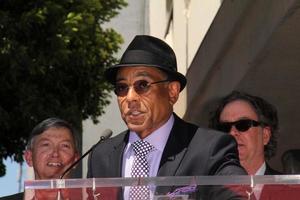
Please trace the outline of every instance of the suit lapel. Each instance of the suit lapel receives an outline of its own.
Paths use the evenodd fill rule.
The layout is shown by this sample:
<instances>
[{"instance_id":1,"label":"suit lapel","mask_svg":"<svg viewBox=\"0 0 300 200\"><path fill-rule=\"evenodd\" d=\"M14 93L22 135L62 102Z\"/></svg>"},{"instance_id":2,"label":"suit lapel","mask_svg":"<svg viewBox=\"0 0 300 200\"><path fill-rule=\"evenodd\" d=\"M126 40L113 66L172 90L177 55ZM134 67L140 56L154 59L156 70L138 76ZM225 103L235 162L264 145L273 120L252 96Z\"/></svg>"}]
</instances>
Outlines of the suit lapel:
<instances>
[{"instance_id":1,"label":"suit lapel","mask_svg":"<svg viewBox=\"0 0 300 200\"><path fill-rule=\"evenodd\" d=\"M162 158L160 163L160 167L158 171L158 176L174 176L181 162L186 151L186 149L179 149L175 147L177 146L172 145L170 146L169 146L164 150ZM170 138L170 143L174 144L174 139L176 138ZM177 150L175 154L172 150Z\"/></svg>"},{"instance_id":2,"label":"suit lapel","mask_svg":"<svg viewBox=\"0 0 300 200\"><path fill-rule=\"evenodd\" d=\"M113 170L113 175L115 175L117 177L121 177L122 175L122 163L124 150L128 141L129 136L128 131L126 131L120 134L124 134L124 137L123 137L113 145L113 150L110 155L109 158L111 165L111 170Z\"/></svg>"},{"instance_id":3,"label":"suit lapel","mask_svg":"<svg viewBox=\"0 0 300 200\"><path fill-rule=\"evenodd\" d=\"M172 176L176 175L178 169L184 157L188 148L188 145L193 136L194 135L197 128L195 126L191 126L187 123L182 120L177 116L174 114L175 117L174 124L164 150L160 164L160 166L158 172L158 176Z\"/></svg>"}]
</instances>

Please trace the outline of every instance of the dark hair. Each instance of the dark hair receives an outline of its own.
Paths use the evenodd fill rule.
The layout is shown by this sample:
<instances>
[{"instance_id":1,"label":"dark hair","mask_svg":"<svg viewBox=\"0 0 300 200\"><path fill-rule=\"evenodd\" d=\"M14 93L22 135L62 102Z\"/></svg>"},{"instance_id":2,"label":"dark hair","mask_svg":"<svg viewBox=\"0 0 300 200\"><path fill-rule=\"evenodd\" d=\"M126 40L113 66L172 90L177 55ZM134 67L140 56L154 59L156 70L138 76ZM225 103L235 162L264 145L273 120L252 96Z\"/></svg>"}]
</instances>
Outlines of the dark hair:
<instances>
[{"instance_id":1,"label":"dark hair","mask_svg":"<svg viewBox=\"0 0 300 200\"><path fill-rule=\"evenodd\" d=\"M217 129L217 127L219 123L220 115L226 105L231 102L238 100L242 100L245 101L251 105L256 113L259 121L264 123L266 127L267 126L270 127L271 132L271 136L268 144L264 146L264 150L265 158L269 159L276 154L275 153L277 146L277 137L279 126L277 112L276 108L265 100L257 96L255 96L242 92L238 91L234 91L230 93L230 94L223 98L221 100L215 111L211 113L211 116L209 120L209 127L215 129Z\"/></svg>"},{"instance_id":2,"label":"dark hair","mask_svg":"<svg viewBox=\"0 0 300 200\"><path fill-rule=\"evenodd\" d=\"M41 134L47 130L51 128L65 128L69 130L74 141L75 147L75 151L78 152L79 148L79 140L77 131L75 130L71 124L64 120L57 118L47 118L35 126L31 132L29 136L27 145L27 149L31 149L34 141L35 137Z\"/></svg>"}]
</instances>

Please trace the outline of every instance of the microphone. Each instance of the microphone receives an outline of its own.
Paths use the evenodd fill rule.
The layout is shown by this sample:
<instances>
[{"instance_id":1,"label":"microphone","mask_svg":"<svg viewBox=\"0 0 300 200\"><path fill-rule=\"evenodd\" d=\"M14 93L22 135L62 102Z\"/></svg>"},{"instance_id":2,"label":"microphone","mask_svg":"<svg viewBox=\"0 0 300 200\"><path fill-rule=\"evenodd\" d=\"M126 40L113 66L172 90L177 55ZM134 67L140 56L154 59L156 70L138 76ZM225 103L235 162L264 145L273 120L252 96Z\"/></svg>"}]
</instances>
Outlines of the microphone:
<instances>
[{"instance_id":1,"label":"microphone","mask_svg":"<svg viewBox=\"0 0 300 200\"><path fill-rule=\"evenodd\" d=\"M60 179L64 179L62 178L75 166L87 155L99 144L105 140L111 137L112 133L113 133L112 130L108 129L107 129L102 132L102 136L100 136L100 140L95 144L86 152L77 160L71 165L66 169L60 177Z\"/></svg>"}]
</instances>

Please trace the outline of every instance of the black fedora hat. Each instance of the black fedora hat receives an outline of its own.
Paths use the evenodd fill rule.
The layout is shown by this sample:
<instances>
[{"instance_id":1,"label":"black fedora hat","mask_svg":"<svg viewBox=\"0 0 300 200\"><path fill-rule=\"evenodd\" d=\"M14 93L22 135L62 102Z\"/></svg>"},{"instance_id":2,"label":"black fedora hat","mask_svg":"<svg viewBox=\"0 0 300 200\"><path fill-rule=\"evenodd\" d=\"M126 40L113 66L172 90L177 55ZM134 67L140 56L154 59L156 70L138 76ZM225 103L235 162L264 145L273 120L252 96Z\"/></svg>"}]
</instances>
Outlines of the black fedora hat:
<instances>
[{"instance_id":1,"label":"black fedora hat","mask_svg":"<svg viewBox=\"0 0 300 200\"><path fill-rule=\"evenodd\" d=\"M105 76L108 81L114 85L115 81L118 68L119 69L122 67L129 67L142 66L155 67L165 72L171 80L179 81L181 86L180 91L183 90L186 84L186 77L177 71L177 63L175 54L171 47L163 41L159 39L152 36L144 35L137 35L129 45L125 51L120 61L120 63L109 68L105 72Z\"/></svg>"}]
</instances>

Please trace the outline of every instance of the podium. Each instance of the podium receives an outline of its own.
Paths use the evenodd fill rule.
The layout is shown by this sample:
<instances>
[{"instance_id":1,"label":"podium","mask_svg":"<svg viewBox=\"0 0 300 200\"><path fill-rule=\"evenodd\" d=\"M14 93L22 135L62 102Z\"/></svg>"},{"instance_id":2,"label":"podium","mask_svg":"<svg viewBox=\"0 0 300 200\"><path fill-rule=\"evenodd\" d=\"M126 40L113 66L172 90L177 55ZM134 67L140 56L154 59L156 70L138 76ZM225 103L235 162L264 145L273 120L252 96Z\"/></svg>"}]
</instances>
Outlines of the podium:
<instances>
[{"instance_id":1,"label":"podium","mask_svg":"<svg viewBox=\"0 0 300 200\"><path fill-rule=\"evenodd\" d=\"M25 181L24 185L25 193L24 198L27 200L35 199L52 200L66 199L71 200L110 200L123 199L123 192L125 187L148 185L150 189L150 200L184 200L197 199L201 200L212 199L243 199L282 200L296 200L300 199L300 175L275 175L273 176L184 176L162 177L132 178L100 178L78 179L61 179L45 180Z\"/></svg>"}]
</instances>

